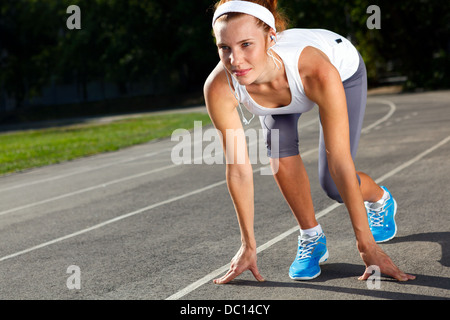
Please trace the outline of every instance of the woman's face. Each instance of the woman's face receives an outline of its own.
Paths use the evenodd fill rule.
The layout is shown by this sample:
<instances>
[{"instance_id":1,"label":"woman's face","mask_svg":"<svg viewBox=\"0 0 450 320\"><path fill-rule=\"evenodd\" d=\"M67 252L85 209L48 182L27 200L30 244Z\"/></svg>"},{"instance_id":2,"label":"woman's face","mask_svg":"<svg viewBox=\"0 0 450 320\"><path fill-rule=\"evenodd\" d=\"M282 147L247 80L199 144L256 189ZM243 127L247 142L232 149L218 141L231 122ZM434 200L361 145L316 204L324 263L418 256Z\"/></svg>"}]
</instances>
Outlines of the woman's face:
<instances>
[{"instance_id":1,"label":"woman's face","mask_svg":"<svg viewBox=\"0 0 450 320\"><path fill-rule=\"evenodd\" d=\"M223 64L226 68L237 80L242 85L248 85L253 83L257 83L264 73L268 62L267 47L267 41L268 35L266 35L263 29L257 25L254 17L247 15L241 15L226 21L222 19L217 20L214 26L214 31L220 59Z\"/></svg>"}]
</instances>

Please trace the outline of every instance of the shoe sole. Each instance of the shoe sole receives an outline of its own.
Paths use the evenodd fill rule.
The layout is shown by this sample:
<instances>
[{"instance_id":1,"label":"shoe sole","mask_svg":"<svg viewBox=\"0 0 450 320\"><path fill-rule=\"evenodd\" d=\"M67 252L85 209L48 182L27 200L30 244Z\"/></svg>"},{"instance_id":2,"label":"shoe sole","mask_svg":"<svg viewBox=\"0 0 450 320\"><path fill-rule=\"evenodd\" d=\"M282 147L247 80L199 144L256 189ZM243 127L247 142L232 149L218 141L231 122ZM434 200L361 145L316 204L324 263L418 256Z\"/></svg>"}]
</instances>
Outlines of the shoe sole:
<instances>
[{"instance_id":1,"label":"shoe sole","mask_svg":"<svg viewBox=\"0 0 450 320\"><path fill-rule=\"evenodd\" d=\"M311 280L318 277L321 273L321 271L319 268L319 272L316 274L312 276L306 277L292 277L290 274L289 277L293 280ZM329 256L328 249L325 254L321 257L319 261L319 265L325 263L328 259Z\"/></svg>"},{"instance_id":2,"label":"shoe sole","mask_svg":"<svg viewBox=\"0 0 450 320\"><path fill-rule=\"evenodd\" d=\"M394 212L393 219L395 228L394 230L394 234L389 238L381 240L376 241L376 243L383 243L391 240L396 236L397 230L397 225L395 221L395 218L397 210L397 204L395 200L396 199L392 199L394 200Z\"/></svg>"}]
</instances>

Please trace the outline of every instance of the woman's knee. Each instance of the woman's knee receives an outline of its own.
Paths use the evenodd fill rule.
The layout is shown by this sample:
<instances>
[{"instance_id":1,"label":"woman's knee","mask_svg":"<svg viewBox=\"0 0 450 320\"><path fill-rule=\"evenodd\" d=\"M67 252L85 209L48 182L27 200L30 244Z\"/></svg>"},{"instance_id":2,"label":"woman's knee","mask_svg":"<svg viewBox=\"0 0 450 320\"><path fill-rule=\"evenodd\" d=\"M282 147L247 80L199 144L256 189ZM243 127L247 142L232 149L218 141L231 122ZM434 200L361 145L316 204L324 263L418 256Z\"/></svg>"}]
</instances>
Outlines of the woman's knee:
<instances>
[{"instance_id":1,"label":"woman's knee","mask_svg":"<svg viewBox=\"0 0 450 320\"><path fill-rule=\"evenodd\" d=\"M344 203L341 196L331 176L328 171L324 174L321 172L319 172L319 178L321 186L324 191L328 197L340 203ZM358 180L359 185L361 185L361 178L357 172L356 176Z\"/></svg>"},{"instance_id":2,"label":"woman's knee","mask_svg":"<svg viewBox=\"0 0 450 320\"><path fill-rule=\"evenodd\" d=\"M322 188L328 197L340 203L344 203L335 184L333 180L329 177L321 176L320 179L320 183Z\"/></svg>"}]
</instances>

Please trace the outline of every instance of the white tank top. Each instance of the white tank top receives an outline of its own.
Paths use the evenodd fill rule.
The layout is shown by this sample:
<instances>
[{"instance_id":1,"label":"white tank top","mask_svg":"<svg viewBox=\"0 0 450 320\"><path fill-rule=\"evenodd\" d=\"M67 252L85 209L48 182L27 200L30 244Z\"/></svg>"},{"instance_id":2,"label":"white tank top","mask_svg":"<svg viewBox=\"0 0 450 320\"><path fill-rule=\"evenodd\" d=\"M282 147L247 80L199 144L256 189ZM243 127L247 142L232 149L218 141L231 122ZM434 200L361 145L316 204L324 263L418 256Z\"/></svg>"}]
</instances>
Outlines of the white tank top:
<instances>
[{"instance_id":1,"label":"white tank top","mask_svg":"<svg viewBox=\"0 0 450 320\"><path fill-rule=\"evenodd\" d=\"M317 48L327 55L331 62L337 69L343 82L349 78L357 71L359 64L359 56L355 47L345 38L331 31L320 29L289 29L278 34L276 45L272 48L281 58L284 64L291 94L292 99L290 105L273 108L265 108L254 101L247 91L245 86L240 85L234 77L232 77L236 95L240 102L252 113L260 116L282 114L303 113L309 111L314 107L315 103L308 98L305 94L303 86L298 69L298 63L300 55L305 47L310 46Z\"/></svg>"}]
</instances>

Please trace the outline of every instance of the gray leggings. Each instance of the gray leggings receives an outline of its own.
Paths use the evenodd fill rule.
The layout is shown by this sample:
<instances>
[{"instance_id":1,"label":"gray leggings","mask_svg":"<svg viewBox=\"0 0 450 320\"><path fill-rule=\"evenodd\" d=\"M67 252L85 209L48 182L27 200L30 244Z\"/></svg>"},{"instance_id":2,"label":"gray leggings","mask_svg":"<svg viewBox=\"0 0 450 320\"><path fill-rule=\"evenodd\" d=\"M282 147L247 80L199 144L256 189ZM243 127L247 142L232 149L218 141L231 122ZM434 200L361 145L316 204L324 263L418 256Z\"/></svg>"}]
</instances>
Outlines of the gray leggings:
<instances>
[{"instance_id":1,"label":"gray leggings","mask_svg":"<svg viewBox=\"0 0 450 320\"><path fill-rule=\"evenodd\" d=\"M266 134L265 139L269 157L274 158L280 158L298 155L299 151L298 123L301 113L296 114L274 115L260 116L260 120ZM354 160L356 154L361 132L365 110L367 97L367 76L365 64L361 56L358 70L351 77L343 82L347 103L349 121L351 154ZM319 155L318 167L320 183L323 189L329 197L341 203L343 202L329 171L322 126L320 124ZM271 151L271 129L279 129L279 146L277 153ZM359 175L358 180L360 181Z\"/></svg>"}]
</instances>

